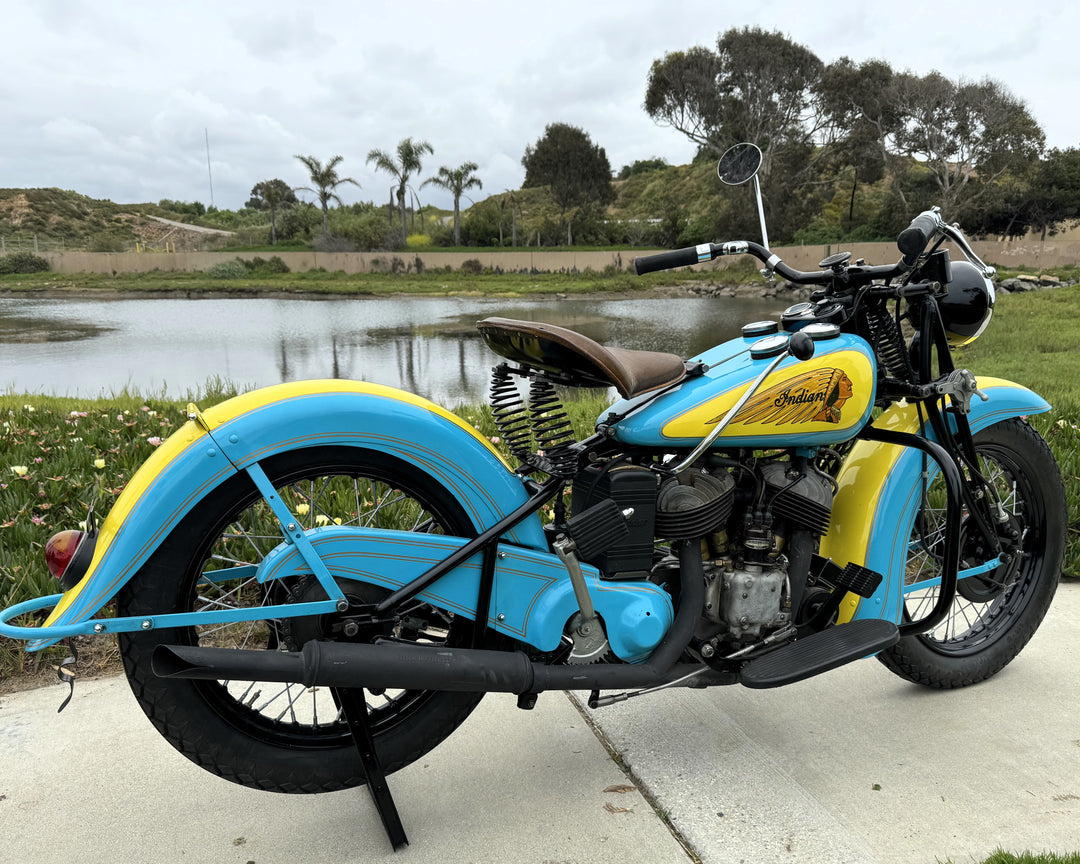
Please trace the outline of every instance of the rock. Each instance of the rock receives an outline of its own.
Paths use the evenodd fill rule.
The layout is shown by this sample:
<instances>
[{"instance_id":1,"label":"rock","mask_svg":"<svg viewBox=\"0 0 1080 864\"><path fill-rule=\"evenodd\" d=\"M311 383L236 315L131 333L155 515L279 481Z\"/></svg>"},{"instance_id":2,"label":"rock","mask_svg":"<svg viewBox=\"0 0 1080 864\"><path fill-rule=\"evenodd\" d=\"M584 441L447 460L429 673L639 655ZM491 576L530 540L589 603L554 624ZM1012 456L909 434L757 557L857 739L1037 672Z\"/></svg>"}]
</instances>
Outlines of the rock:
<instances>
[{"instance_id":1,"label":"rock","mask_svg":"<svg viewBox=\"0 0 1080 864\"><path fill-rule=\"evenodd\" d=\"M1041 274L1039 277L1039 284L1047 286L1056 287L1060 286L1061 280L1058 278L1048 274Z\"/></svg>"}]
</instances>

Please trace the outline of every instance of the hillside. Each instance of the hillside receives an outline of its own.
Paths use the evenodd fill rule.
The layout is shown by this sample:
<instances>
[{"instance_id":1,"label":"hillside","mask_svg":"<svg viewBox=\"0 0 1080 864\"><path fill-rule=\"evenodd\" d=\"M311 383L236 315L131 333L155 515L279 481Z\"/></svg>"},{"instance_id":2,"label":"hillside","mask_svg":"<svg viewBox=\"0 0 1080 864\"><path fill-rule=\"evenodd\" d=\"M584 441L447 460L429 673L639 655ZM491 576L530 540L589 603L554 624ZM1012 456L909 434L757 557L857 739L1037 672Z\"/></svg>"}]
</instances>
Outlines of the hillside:
<instances>
[{"instance_id":1,"label":"hillside","mask_svg":"<svg viewBox=\"0 0 1080 864\"><path fill-rule=\"evenodd\" d=\"M203 231L190 231L160 222L154 216L184 222L184 216L151 203L121 205L108 200L93 199L72 191L47 188L43 189L0 189L0 238L6 251L33 250L36 237L39 250L72 249L88 249L92 251L122 251L134 248L136 243L155 245L167 242L182 250L206 246L207 239Z\"/></svg>"}]
</instances>

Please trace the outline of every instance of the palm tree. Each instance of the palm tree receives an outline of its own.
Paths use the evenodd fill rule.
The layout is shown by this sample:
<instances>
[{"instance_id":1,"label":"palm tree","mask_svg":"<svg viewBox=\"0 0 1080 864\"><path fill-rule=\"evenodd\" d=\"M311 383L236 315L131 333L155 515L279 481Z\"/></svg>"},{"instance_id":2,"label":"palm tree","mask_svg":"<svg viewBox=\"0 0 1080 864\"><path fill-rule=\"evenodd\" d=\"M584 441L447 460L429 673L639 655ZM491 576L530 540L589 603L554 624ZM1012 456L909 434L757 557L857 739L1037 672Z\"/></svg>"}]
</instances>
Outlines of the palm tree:
<instances>
[{"instance_id":1,"label":"palm tree","mask_svg":"<svg viewBox=\"0 0 1080 864\"><path fill-rule=\"evenodd\" d=\"M369 152L366 161L370 163L374 162L376 170L382 170L394 177L397 182L396 196L400 213L403 242L407 236L406 213L406 191L409 177L422 169L421 159L424 154L433 154L433 147L426 141L413 141L412 137L407 137L398 144L396 152L397 159L383 150L374 149Z\"/></svg>"},{"instance_id":2,"label":"palm tree","mask_svg":"<svg viewBox=\"0 0 1080 864\"><path fill-rule=\"evenodd\" d=\"M337 155L330 158L324 167L319 160L312 156L295 155L295 158L302 162L309 171L312 187L296 187L304 190L313 192L317 196L323 212L324 234L329 234L328 225L328 202L335 201L340 207L342 203L335 190L340 185L344 183L351 183L359 187L359 183L350 177L339 178L336 168L343 160L343 156Z\"/></svg>"},{"instance_id":3,"label":"palm tree","mask_svg":"<svg viewBox=\"0 0 1080 864\"><path fill-rule=\"evenodd\" d=\"M451 169L445 166L440 167L437 175L426 180L423 185L431 184L444 189L452 194L454 202L454 246L460 246L460 199L464 191L473 187L482 188L482 183L474 173L478 167L477 163L467 162L455 169Z\"/></svg>"}]
</instances>

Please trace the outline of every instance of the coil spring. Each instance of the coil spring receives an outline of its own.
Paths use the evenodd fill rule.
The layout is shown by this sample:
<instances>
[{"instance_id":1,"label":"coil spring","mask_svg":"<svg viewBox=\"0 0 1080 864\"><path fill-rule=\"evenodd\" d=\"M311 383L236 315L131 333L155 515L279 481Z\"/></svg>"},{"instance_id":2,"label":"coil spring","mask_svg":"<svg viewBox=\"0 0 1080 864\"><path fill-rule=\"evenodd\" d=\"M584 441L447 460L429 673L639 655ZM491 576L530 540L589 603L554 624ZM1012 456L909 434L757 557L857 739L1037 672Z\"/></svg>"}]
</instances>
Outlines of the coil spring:
<instances>
[{"instance_id":1,"label":"coil spring","mask_svg":"<svg viewBox=\"0 0 1080 864\"><path fill-rule=\"evenodd\" d=\"M883 304L863 309L863 315L865 326L879 361L893 377L906 381L912 381L914 376L905 342L896 321Z\"/></svg>"},{"instance_id":2,"label":"coil spring","mask_svg":"<svg viewBox=\"0 0 1080 864\"><path fill-rule=\"evenodd\" d=\"M493 369L489 393L493 419L501 437L513 456L523 462L528 461L533 449L533 440L530 421L526 405L506 364L500 364Z\"/></svg>"},{"instance_id":3,"label":"coil spring","mask_svg":"<svg viewBox=\"0 0 1080 864\"><path fill-rule=\"evenodd\" d=\"M553 383L542 375L534 373L529 390L529 410L535 444L550 465L548 472L557 476L573 476L577 466L577 455L570 445L575 443L572 427Z\"/></svg>"}]
</instances>

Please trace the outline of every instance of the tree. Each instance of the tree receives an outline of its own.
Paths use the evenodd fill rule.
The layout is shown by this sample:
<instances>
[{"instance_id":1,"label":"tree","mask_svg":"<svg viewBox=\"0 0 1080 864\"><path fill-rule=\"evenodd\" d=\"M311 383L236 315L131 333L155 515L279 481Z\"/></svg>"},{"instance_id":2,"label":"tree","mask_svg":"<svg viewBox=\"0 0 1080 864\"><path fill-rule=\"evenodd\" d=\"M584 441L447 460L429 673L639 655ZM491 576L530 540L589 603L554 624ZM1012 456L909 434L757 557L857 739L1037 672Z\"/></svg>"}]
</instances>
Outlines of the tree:
<instances>
[{"instance_id":1,"label":"tree","mask_svg":"<svg viewBox=\"0 0 1080 864\"><path fill-rule=\"evenodd\" d=\"M460 223L460 199L464 191L473 187L482 188L482 181L473 173L479 168L476 162L467 162L455 169L451 169L445 166L440 167L437 175L424 181L422 186L430 184L440 187L452 194L454 203L454 246L461 246Z\"/></svg>"},{"instance_id":2,"label":"tree","mask_svg":"<svg viewBox=\"0 0 1080 864\"><path fill-rule=\"evenodd\" d=\"M250 209L269 211L271 222L271 245L276 245L277 240L276 223L277 212L280 208L297 204L297 199L291 187L282 180L276 178L259 182L251 189L251 196L246 205Z\"/></svg>"},{"instance_id":3,"label":"tree","mask_svg":"<svg viewBox=\"0 0 1080 864\"><path fill-rule=\"evenodd\" d=\"M403 243L407 235L406 212L406 193L409 177L422 171L421 159L426 154L433 154L433 147L426 141L414 141L410 136L398 143L396 151L396 158L385 151L373 149L367 155L367 162L375 164L376 170L381 170L393 176L397 182L396 196L400 214Z\"/></svg>"},{"instance_id":4,"label":"tree","mask_svg":"<svg viewBox=\"0 0 1080 864\"><path fill-rule=\"evenodd\" d=\"M581 129L564 123L552 123L546 127L544 135L533 145L527 146L521 162L527 173L522 188L548 186L566 224L568 246L573 244L571 224L574 209L586 212L593 207L605 205L615 200L615 194L611 181L611 169L605 150L592 142L588 134Z\"/></svg>"},{"instance_id":5,"label":"tree","mask_svg":"<svg viewBox=\"0 0 1080 864\"><path fill-rule=\"evenodd\" d=\"M948 219L970 216L994 194L995 187L1010 175L1023 175L1036 159L1044 144L1044 133L1025 108L1002 84L987 78L980 82L952 81L935 71L921 77L909 72L895 72L884 61L873 60L857 65L844 57L828 68L819 81L818 92L824 112L849 140L876 140L883 164L893 178L892 188L909 214L930 203L940 204ZM930 174L933 201L910 202L909 177L916 165Z\"/></svg>"},{"instance_id":6,"label":"tree","mask_svg":"<svg viewBox=\"0 0 1080 864\"><path fill-rule=\"evenodd\" d=\"M304 164L310 174L311 187L296 187L304 190L313 192L317 197L323 213L323 233L329 235L328 220L328 208L329 202L334 201L340 206L342 202L335 190L339 186L345 183L350 183L359 187L359 183L350 177L340 178L337 172L337 167L343 160L343 156L337 155L330 158L324 167L316 157L296 155L295 157Z\"/></svg>"},{"instance_id":7,"label":"tree","mask_svg":"<svg viewBox=\"0 0 1080 864\"><path fill-rule=\"evenodd\" d=\"M736 142L754 142L763 152L762 174L766 176L771 172L774 153L788 143L806 144L818 127L814 88L825 67L814 53L778 32L767 32L757 27L727 30L719 36L715 53L699 46L684 52L671 52L653 63L648 77L644 107L655 122L675 128L699 146L719 155Z\"/></svg>"},{"instance_id":8,"label":"tree","mask_svg":"<svg viewBox=\"0 0 1080 864\"><path fill-rule=\"evenodd\" d=\"M648 76L644 107L654 122L677 129L698 145L700 152L718 155L737 142L749 141L761 148L763 159L759 177L770 222L782 237L815 206L818 191L812 186L818 162L827 150L813 146L823 124L815 89L825 65L814 53L778 32L767 32L755 26L729 30L718 35L715 52L701 46L668 54L653 63ZM783 206L772 207L773 202L783 202Z\"/></svg>"}]
</instances>

